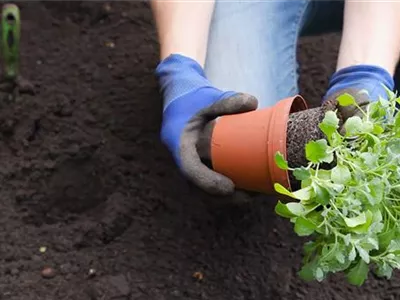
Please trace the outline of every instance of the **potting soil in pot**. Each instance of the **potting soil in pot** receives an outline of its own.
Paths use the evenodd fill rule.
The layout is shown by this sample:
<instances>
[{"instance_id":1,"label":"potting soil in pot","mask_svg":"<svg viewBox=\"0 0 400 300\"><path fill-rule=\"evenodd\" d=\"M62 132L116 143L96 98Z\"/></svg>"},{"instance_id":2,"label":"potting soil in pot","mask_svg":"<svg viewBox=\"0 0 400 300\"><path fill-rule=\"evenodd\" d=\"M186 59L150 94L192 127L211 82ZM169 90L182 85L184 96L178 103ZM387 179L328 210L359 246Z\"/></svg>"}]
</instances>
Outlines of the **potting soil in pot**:
<instances>
[{"instance_id":1,"label":"potting soil in pot","mask_svg":"<svg viewBox=\"0 0 400 300\"><path fill-rule=\"evenodd\" d=\"M307 165L307 161L304 150L307 143L312 140L317 140L324 137L318 126L324 117L324 111L319 107L318 107L290 114L287 129L287 141L286 145L287 149L287 157L289 165L294 168ZM289 173L291 183L297 182L293 176L292 173Z\"/></svg>"},{"instance_id":2,"label":"potting soil in pot","mask_svg":"<svg viewBox=\"0 0 400 300\"><path fill-rule=\"evenodd\" d=\"M44 1L40 2L19 2L22 20L22 75L36 85L36 96L22 95L17 103L7 105L3 102L0 110L1 196L0 219L0 297L9 300L70 300L131 299L144 300L178 299L191 300L280 299L371 300L400 298L400 278L397 273L390 282L372 278L360 289L348 286L340 276L334 276L322 284L302 282L296 275L301 258L303 239L296 237L291 224L273 213L276 200L260 196L245 206L226 206L215 209L210 203L217 203L221 198L209 196L190 185L181 177L168 152L158 139L161 117L161 101L153 72L158 60L157 40L147 2ZM317 100L322 94L328 77L334 68L339 36L332 35L303 40L300 48L301 66L301 93L307 99Z\"/></svg>"},{"instance_id":3,"label":"potting soil in pot","mask_svg":"<svg viewBox=\"0 0 400 300\"><path fill-rule=\"evenodd\" d=\"M325 102L320 106L297 112L290 114L287 126L287 141L286 145L287 149L287 159L290 167L295 168L303 166L307 166L308 162L305 153L305 146L308 142L326 138L322 131L320 130L319 125L324 118L327 111L337 111L338 105L334 98ZM291 181L292 188L299 184L291 172L289 172L290 181ZM339 119L339 126L343 125L342 116L337 112L337 116ZM327 168L334 166L336 162L332 162L331 166L324 166Z\"/></svg>"}]
</instances>

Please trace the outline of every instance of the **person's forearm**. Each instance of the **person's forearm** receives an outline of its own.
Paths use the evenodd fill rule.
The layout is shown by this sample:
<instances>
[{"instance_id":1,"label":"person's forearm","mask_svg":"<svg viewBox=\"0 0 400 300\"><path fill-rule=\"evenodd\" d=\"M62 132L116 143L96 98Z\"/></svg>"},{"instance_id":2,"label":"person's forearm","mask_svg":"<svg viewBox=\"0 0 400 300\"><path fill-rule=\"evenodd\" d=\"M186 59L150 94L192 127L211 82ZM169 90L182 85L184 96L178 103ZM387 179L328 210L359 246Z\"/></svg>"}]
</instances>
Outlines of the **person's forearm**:
<instances>
[{"instance_id":1,"label":"person's forearm","mask_svg":"<svg viewBox=\"0 0 400 300\"><path fill-rule=\"evenodd\" d=\"M400 1L385 2L373 1L363 1L345 0L343 35L340 47L337 69L338 70L351 66L363 64L374 65L384 68L393 76L399 58L400 48Z\"/></svg>"},{"instance_id":2,"label":"person's forearm","mask_svg":"<svg viewBox=\"0 0 400 300\"><path fill-rule=\"evenodd\" d=\"M202 1L190 1L156 0L152 0L151 5L157 29L160 46L160 58L161 60L172 54L179 54L187 56L197 61L202 66L204 66L208 41L208 36L214 5L214 0Z\"/></svg>"}]
</instances>

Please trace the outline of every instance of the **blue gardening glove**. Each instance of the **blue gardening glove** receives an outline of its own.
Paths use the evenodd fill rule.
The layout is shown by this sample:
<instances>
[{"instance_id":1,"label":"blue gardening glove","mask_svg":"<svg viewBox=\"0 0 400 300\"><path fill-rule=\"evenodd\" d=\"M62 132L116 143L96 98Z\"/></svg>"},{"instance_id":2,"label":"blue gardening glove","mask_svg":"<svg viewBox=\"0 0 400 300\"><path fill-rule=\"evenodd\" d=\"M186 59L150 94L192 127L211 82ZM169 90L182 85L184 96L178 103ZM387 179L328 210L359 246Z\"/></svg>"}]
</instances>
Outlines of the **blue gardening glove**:
<instances>
[{"instance_id":1,"label":"blue gardening glove","mask_svg":"<svg viewBox=\"0 0 400 300\"><path fill-rule=\"evenodd\" d=\"M353 106L342 107L337 105L337 97L344 93L348 93L354 97L358 105L362 108L366 106L371 102L378 101L380 97L388 101L388 96L384 86L392 92L394 88L394 81L392 76L384 69L378 66L366 65L357 65L342 69L333 74L329 83L328 89L323 99L323 107L329 108L325 110L333 110L338 109L339 116L344 123L349 117L357 115L361 116L361 113L357 107ZM364 93L360 93L361 89L367 91L368 95Z\"/></svg>"},{"instance_id":2,"label":"blue gardening glove","mask_svg":"<svg viewBox=\"0 0 400 300\"><path fill-rule=\"evenodd\" d=\"M175 162L185 177L204 190L212 194L225 195L233 193L235 188L234 183L228 178L210 169L202 161L198 149L203 130L209 122L222 115L233 114L256 110L258 103L257 99L250 95L228 91L222 91L212 86L205 76L204 72L200 65L192 59L178 54L173 54L163 60L158 66L156 71L164 101L163 106L163 117L161 133L161 139L172 154Z\"/></svg>"}]
</instances>

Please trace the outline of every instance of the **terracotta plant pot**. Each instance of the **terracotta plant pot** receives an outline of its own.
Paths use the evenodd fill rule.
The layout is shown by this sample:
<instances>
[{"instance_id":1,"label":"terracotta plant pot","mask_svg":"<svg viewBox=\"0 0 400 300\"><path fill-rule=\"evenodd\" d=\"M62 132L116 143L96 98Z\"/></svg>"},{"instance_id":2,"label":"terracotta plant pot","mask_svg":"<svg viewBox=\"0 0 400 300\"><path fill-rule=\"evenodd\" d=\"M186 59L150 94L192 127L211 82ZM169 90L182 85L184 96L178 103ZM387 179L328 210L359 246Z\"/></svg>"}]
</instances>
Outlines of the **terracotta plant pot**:
<instances>
[{"instance_id":1,"label":"terracotta plant pot","mask_svg":"<svg viewBox=\"0 0 400 300\"><path fill-rule=\"evenodd\" d=\"M228 177L235 183L236 187L241 189L271 194L275 192L273 187L274 183L279 183L290 189L289 173L278 168L275 163L274 158L277 151L281 152L287 160L287 126L289 118L289 114L307 109L307 105L303 97L297 96L284 99L280 101L272 107L241 114L222 116L216 123L212 133L211 154L213 169L218 172Z\"/></svg>"}]
</instances>

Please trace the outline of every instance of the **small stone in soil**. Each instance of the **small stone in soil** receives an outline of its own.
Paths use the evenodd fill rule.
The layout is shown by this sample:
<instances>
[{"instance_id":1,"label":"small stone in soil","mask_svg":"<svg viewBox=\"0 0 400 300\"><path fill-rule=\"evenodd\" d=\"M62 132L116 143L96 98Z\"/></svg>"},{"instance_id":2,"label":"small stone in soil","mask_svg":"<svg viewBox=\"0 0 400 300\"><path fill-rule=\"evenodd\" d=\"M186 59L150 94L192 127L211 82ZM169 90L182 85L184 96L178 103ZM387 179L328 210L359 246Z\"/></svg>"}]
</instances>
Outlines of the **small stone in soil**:
<instances>
[{"instance_id":1,"label":"small stone in soil","mask_svg":"<svg viewBox=\"0 0 400 300\"><path fill-rule=\"evenodd\" d=\"M106 47L110 48L114 48L115 47L115 43L110 41L107 41L105 44Z\"/></svg>"},{"instance_id":2,"label":"small stone in soil","mask_svg":"<svg viewBox=\"0 0 400 300\"><path fill-rule=\"evenodd\" d=\"M41 274L43 278L51 278L55 277L55 270L53 268L47 267L42 270Z\"/></svg>"},{"instance_id":3,"label":"small stone in soil","mask_svg":"<svg viewBox=\"0 0 400 300\"><path fill-rule=\"evenodd\" d=\"M192 276L194 276L192 277L199 281L203 280L204 276L202 272L194 272Z\"/></svg>"}]
</instances>

